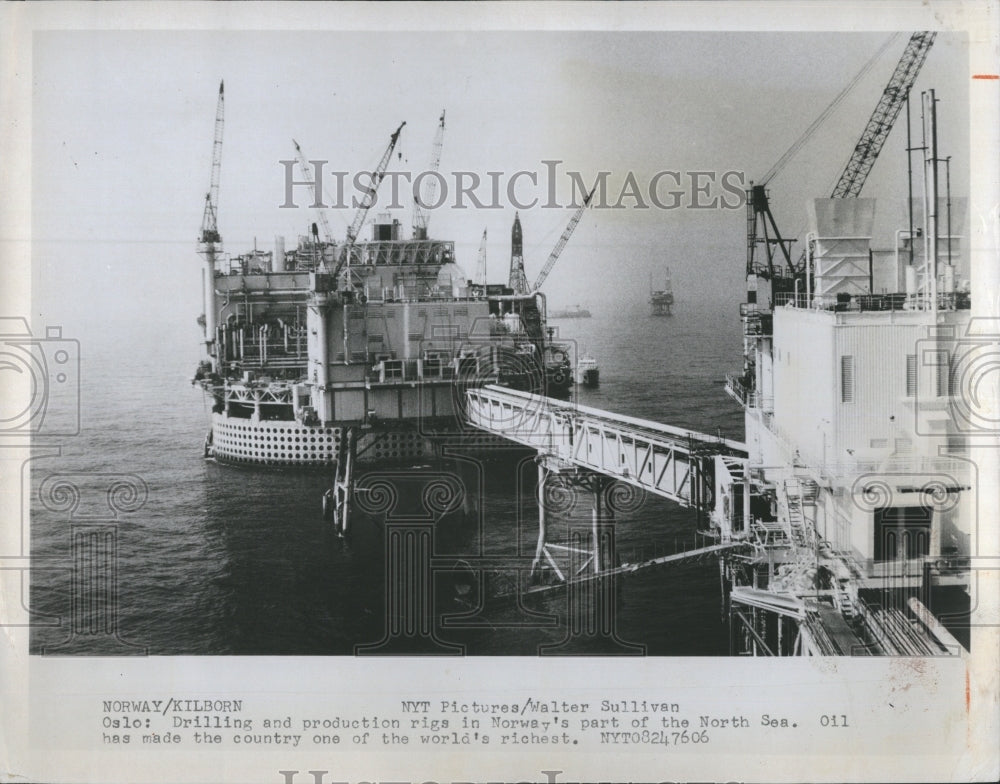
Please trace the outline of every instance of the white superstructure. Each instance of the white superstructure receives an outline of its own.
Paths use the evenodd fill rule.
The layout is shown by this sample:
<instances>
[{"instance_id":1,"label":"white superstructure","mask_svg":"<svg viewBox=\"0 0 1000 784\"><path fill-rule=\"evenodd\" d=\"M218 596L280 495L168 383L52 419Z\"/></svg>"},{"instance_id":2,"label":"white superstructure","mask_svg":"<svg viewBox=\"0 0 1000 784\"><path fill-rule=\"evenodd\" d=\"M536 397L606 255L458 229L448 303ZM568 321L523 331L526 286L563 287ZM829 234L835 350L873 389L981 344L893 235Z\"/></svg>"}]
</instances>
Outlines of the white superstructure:
<instances>
[{"instance_id":1,"label":"white superstructure","mask_svg":"<svg viewBox=\"0 0 1000 784\"><path fill-rule=\"evenodd\" d=\"M895 246L887 251L872 247L877 201L858 197L817 199L808 204L808 248L803 267L789 272L748 269L748 302L741 307L745 344L743 372L727 377L727 391L745 407L748 462L745 477L720 475L715 520L725 535L752 541L755 551L728 564L734 616L744 625L745 652L932 654L957 651L958 641L933 618L937 613L959 616L968 611L969 560L974 548L979 477L965 437L976 415L971 387L978 348L988 339L971 316L966 264L959 235L941 234L946 210L949 225L962 225L963 201L937 198L936 143L925 146L925 194L914 225L894 232ZM925 118L933 124L933 93L925 97Z\"/></svg>"}]
</instances>

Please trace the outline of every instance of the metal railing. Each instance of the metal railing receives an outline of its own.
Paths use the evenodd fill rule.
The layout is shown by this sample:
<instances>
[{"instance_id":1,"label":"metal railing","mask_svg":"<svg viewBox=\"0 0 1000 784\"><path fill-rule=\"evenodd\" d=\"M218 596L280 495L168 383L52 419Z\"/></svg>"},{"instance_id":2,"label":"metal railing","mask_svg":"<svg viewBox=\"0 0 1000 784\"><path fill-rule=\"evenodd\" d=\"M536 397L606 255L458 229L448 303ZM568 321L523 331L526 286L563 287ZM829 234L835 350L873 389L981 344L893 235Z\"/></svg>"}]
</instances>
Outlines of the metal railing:
<instances>
[{"instance_id":1,"label":"metal railing","mask_svg":"<svg viewBox=\"0 0 1000 784\"><path fill-rule=\"evenodd\" d=\"M821 298L814 297L810 300L804 292L778 292L774 298L774 308L785 307L840 312L920 311L930 310L932 303L929 297L922 295L909 295L902 293L842 295L838 297L832 295ZM969 292L954 292L938 294L938 310L967 310L971 308L971 298Z\"/></svg>"},{"instance_id":2,"label":"metal railing","mask_svg":"<svg viewBox=\"0 0 1000 784\"><path fill-rule=\"evenodd\" d=\"M716 455L728 456L739 462L747 459L746 446L741 443L635 418L495 386L467 389L466 419L471 425L533 448L562 460L620 480L689 507L699 508L713 493L711 476Z\"/></svg>"},{"instance_id":3,"label":"metal railing","mask_svg":"<svg viewBox=\"0 0 1000 784\"><path fill-rule=\"evenodd\" d=\"M765 411L773 411L773 398L763 396L758 390L752 389L745 383L741 375L731 372L726 374L726 384L725 389L728 394L745 407L750 408L759 408Z\"/></svg>"},{"instance_id":4,"label":"metal railing","mask_svg":"<svg viewBox=\"0 0 1000 784\"><path fill-rule=\"evenodd\" d=\"M793 465L812 471L826 482L869 473L949 474L959 478L968 476L972 461L959 452L931 455L900 453L881 456L851 458L831 460L820 454L816 447L808 449L790 433L775 423L773 412L764 409L763 423L784 451L786 459Z\"/></svg>"}]
</instances>

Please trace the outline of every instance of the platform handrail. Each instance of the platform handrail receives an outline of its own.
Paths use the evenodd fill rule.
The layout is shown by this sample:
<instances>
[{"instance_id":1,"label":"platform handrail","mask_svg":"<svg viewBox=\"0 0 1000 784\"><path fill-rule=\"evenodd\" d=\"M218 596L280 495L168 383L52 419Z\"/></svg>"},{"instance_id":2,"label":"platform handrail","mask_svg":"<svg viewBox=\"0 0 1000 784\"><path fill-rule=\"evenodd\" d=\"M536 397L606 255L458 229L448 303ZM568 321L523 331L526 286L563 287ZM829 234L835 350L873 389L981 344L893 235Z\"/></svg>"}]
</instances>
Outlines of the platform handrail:
<instances>
[{"instance_id":1,"label":"platform handrail","mask_svg":"<svg viewBox=\"0 0 1000 784\"><path fill-rule=\"evenodd\" d=\"M587 417L606 421L617 426L630 425L636 428L635 433L648 436L648 431L670 437L722 446L737 453L746 453L746 444L730 439L672 426L646 419L615 413L578 404L495 385L487 385L482 387L468 390L468 395L510 402L518 400L538 406L543 405L548 412Z\"/></svg>"},{"instance_id":2,"label":"platform handrail","mask_svg":"<svg viewBox=\"0 0 1000 784\"><path fill-rule=\"evenodd\" d=\"M745 444L651 421L497 386L491 385L467 390L466 418L471 425L537 450L541 456L621 481L686 506L706 511L711 509L716 461L733 459L746 461L748 455Z\"/></svg>"}]
</instances>

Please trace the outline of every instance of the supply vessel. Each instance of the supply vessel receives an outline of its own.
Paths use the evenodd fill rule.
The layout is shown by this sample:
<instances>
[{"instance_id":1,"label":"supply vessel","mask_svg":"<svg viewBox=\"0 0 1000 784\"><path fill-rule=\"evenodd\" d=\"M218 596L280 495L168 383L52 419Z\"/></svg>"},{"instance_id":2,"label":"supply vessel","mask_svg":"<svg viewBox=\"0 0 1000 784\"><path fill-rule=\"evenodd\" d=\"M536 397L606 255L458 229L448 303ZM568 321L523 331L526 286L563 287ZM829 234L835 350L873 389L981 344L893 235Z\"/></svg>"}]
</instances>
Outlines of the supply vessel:
<instances>
[{"instance_id":1,"label":"supply vessel","mask_svg":"<svg viewBox=\"0 0 1000 784\"><path fill-rule=\"evenodd\" d=\"M578 359L576 371L576 383L584 386L595 387L599 385L599 366L595 358L588 354L585 354Z\"/></svg>"},{"instance_id":2,"label":"supply vessel","mask_svg":"<svg viewBox=\"0 0 1000 784\"><path fill-rule=\"evenodd\" d=\"M575 307L558 310L553 310L550 315L553 319L580 318L591 318L591 312L578 304Z\"/></svg>"}]
</instances>

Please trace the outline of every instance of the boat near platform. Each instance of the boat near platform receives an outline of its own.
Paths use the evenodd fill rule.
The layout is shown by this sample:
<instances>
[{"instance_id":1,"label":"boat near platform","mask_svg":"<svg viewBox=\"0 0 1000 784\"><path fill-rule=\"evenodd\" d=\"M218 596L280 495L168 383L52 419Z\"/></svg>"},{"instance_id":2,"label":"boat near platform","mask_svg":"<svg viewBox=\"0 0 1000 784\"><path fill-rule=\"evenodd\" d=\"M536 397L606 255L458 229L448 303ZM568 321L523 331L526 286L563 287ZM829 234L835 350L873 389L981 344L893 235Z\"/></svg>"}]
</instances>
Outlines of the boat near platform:
<instances>
[{"instance_id":1,"label":"boat near platform","mask_svg":"<svg viewBox=\"0 0 1000 784\"><path fill-rule=\"evenodd\" d=\"M594 387L599 385L599 367L596 359L588 354L586 354L577 361L576 375L575 379L577 384L585 386Z\"/></svg>"}]
</instances>

